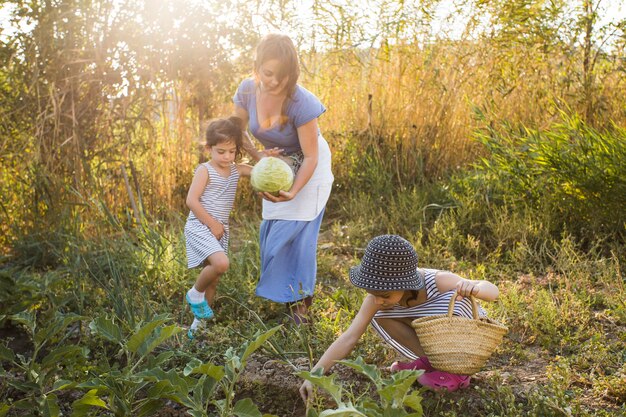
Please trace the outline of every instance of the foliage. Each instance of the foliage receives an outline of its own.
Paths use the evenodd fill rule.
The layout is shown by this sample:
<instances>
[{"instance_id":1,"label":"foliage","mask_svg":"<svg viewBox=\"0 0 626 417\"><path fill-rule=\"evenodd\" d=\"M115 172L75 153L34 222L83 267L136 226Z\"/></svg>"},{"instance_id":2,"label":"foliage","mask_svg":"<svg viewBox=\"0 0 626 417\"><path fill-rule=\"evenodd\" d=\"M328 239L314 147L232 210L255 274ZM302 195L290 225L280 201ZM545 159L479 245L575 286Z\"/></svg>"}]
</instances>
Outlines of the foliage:
<instances>
[{"instance_id":1,"label":"foliage","mask_svg":"<svg viewBox=\"0 0 626 417\"><path fill-rule=\"evenodd\" d=\"M323 417L338 416L361 416L365 417L402 416L419 417L423 415L420 395L412 390L412 385L423 371L403 371L393 374L390 379L383 379L376 366L366 364L360 356L355 360L344 360L339 362L365 375L373 382L379 397L379 401L373 401L367 396L357 396L354 400L343 401L343 388L335 382L333 376L323 376L321 369L313 372L303 371L296 373L301 377L309 381L316 386L321 388L328 392L337 405L336 409L327 409L318 414L310 409L307 415ZM406 412L407 406L413 412Z\"/></svg>"},{"instance_id":2,"label":"foliage","mask_svg":"<svg viewBox=\"0 0 626 417\"><path fill-rule=\"evenodd\" d=\"M225 354L225 366L219 366L203 363L197 360L193 360L187 364L184 373L186 375L200 374L201 376L191 387L195 386L192 397L180 397L174 398L183 404L190 406L190 413L196 417L207 416L206 411L209 404L215 405L220 416L227 417L234 415L240 417L261 417L261 413L250 399L241 399L234 403L236 386L250 355L264 345L271 336L281 328L277 326L265 332L255 334L252 340L244 345L238 352L233 348L229 348ZM215 387L221 387L224 399L215 399L214 394Z\"/></svg>"},{"instance_id":3,"label":"foliage","mask_svg":"<svg viewBox=\"0 0 626 417\"><path fill-rule=\"evenodd\" d=\"M477 138L489 152L476 166L476 171L471 180L478 191L484 193L483 197L488 203L496 205L501 204L521 210L529 209L533 212L550 213L547 222L556 228L550 232L557 236L563 233L572 233L580 239L592 241L609 235L623 241L626 236L626 220L621 209L626 205L626 170L623 162L626 158L626 147L622 146L626 138L626 131L616 126L604 131L595 130L575 116L563 116L563 122L543 131L505 125L501 129L487 128L477 134Z\"/></svg>"},{"instance_id":4,"label":"foliage","mask_svg":"<svg viewBox=\"0 0 626 417\"><path fill-rule=\"evenodd\" d=\"M98 317L88 325L92 332L104 340L111 343L120 349L116 356L117 360L104 362L98 374L79 384L78 388L87 389L90 397L106 397L106 405L101 405L108 409L116 416L134 415L141 416L149 416L162 405L161 397L149 396L145 398L141 398L137 395L148 386L149 382L144 376L145 368L149 370L158 369L173 356L173 352L167 350L155 356L155 349L167 340L184 330L176 325L164 325L169 320L165 315L161 315L146 323L138 324L131 334L124 334L122 330L113 319L106 317Z\"/></svg>"},{"instance_id":5,"label":"foliage","mask_svg":"<svg viewBox=\"0 0 626 417\"><path fill-rule=\"evenodd\" d=\"M35 415L49 417L60 415L60 411L58 395L59 391L72 387L75 383L67 379L73 367L86 360L89 350L73 344L69 344L71 332L66 330L69 326L85 318L72 313L57 313L49 320L42 323L38 322L36 314L24 311L7 317L10 321L21 326L25 329L32 347L31 354L15 353L5 344L0 345L0 360L8 362L10 366L10 371L0 369L0 374L9 388L17 391L19 399L11 404L10 408L14 410L34 410ZM60 364L70 365L67 369L63 369ZM4 315L0 316L0 320L5 319Z\"/></svg>"}]
</instances>

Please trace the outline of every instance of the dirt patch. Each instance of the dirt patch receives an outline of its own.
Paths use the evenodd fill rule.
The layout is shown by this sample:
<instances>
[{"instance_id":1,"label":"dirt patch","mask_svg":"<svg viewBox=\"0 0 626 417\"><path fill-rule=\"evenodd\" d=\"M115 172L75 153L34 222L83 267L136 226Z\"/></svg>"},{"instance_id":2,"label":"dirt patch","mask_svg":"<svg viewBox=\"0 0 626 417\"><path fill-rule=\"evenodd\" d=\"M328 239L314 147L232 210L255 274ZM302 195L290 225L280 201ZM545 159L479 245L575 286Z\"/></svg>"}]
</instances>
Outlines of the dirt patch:
<instances>
[{"instance_id":1,"label":"dirt patch","mask_svg":"<svg viewBox=\"0 0 626 417\"><path fill-rule=\"evenodd\" d=\"M299 358L292 361L292 365L279 361L253 355L248 363L238 388L238 397L244 398L249 397L257 404L263 413L270 413L282 417L292 417L305 416L306 409L298 390L303 381L293 373L302 370L310 370L307 358ZM356 392L371 391L369 395L373 395L369 381L366 377L345 366L338 365L332 369L337 376L335 381L348 389L352 389ZM334 407L333 401L328 397L324 397L328 407Z\"/></svg>"},{"instance_id":2,"label":"dirt patch","mask_svg":"<svg viewBox=\"0 0 626 417\"><path fill-rule=\"evenodd\" d=\"M33 347L28 334L24 330L19 327L13 326L10 323L0 328L0 340L5 341L7 344L8 348L17 354L21 354L25 355L32 351Z\"/></svg>"}]
</instances>

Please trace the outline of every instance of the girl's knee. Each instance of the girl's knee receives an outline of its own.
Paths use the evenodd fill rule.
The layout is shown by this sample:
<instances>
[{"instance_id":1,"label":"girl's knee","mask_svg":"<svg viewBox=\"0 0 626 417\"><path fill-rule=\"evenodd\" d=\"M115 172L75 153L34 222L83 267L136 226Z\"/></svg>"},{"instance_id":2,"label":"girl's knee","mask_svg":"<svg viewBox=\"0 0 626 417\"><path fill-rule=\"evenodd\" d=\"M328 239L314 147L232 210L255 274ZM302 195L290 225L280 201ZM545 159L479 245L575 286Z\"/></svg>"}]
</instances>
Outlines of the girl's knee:
<instances>
[{"instance_id":1,"label":"girl's knee","mask_svg":"<svg viewBox=\"0 0 626 417\"><path fill-rule=\"evenodd\" d=\"M219 258L214 261L216 262L212 262L212 268L213 266L215 272L219 275L223 274L228 270L229 266L229 262L228 258L224 256Z\"/></svg>"}]
</instances>

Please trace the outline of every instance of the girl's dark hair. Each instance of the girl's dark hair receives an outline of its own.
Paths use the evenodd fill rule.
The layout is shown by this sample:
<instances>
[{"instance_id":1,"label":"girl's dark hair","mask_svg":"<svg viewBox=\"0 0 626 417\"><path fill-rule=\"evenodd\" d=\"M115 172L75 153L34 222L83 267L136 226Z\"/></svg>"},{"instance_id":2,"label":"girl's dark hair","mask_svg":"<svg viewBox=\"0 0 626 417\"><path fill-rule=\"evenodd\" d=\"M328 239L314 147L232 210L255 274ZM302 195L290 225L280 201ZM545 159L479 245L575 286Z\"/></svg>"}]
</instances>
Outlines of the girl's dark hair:
<instances>
[{"instance_id":1,"label":"girl's dark hair","mask_svg":"<svg viewBox=\"0 0 626 417\"><path fill-rule=\"evenodd\" d=\"M242 154L243 142L243 135L242 128L243 124L241 119L232 115L232 117L215 119L211 121L206 131L205 137L207 146L211 147L224 142L234 142L236 146L236 159L240 158Z\"/></svg>"},{"instance_id":2,"label":"girl's dark hair","mask_svg":"<svg viewBox=\"0 0 626 417\"><path fill-rule=\"evenodd\" d=\"M256 49L256 53L254 65L254 73L258 74L262 65L269 60L276 59L281 63L281 69L277 76L278 80L288 79L285 88L287 92L287 98L283 104L282 110L281 125L283 125L287 122L286 113L287 105L293 96L300 73L297 51L293 42L290 37L280 34L268 34L261 40Z\"/></svg>"}]
</instances>

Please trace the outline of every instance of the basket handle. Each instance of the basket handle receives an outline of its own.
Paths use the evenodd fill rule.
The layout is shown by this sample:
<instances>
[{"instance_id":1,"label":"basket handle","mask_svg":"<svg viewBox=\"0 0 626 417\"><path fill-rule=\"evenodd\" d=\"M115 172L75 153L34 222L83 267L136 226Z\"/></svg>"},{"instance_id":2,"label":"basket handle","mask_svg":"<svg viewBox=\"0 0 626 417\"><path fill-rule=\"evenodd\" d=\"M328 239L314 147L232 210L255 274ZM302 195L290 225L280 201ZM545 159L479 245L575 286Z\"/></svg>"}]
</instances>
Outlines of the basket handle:
<instances>
[{"instance_id":1,"label":"basket handle","mask_svg":"<svg viewBox=\"0 0 626 417\"><path fill-rule=\"evenodd\" d=\"M458 291L455 290L455 291L450 300L448 310L448 318L452 317L454 309L455 302L458 295ZM472 303L472 311L473 317L476 321L477 320L479 319L478 312L478 308L477 303L475 297L471 295L470 299Z\"/></svg>"}]
</instances>

